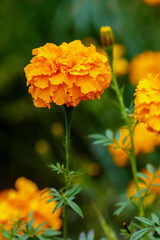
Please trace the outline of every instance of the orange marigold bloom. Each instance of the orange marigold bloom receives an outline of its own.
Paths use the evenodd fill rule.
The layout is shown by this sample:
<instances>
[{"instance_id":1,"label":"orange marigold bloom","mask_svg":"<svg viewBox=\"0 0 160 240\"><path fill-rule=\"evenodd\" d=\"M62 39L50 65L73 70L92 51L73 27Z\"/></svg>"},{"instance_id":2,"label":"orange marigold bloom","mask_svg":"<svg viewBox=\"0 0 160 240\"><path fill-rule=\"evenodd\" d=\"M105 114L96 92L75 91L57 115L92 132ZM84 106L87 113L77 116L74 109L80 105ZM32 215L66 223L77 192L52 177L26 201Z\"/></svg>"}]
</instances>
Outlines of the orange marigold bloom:
<instances>
[{"instance_id":1,"label":"orange marigold bloom","mask_svg":"<svg viewBox=\"0 0 160 240\"><path fill-rule=\"evenodd\" d=\"M147 206L151 204L154 200L156 196L156 195L160 195L160 178L157 176L160 176L160 170L155 169L155 175L153 175L148 169L144 169L140 172L146 175L148 179L147 179L143 177L139 177L144 181L139 183L140 190L149 188L149 190L146 197L144 199L144 205ZM137 190L135 182L132 180L129 185L127 191L127 195L128 197L132 197L133 195L137 193ZM154 186L155 183L158 186ZM145 193L142 193L142 197L143 195ZM137 200L139 199L134 199Z\"/></svg>"},{"instance_id":2,"label":"orange marigold bloom","mask_svg":"<svg viewBox=\"0 0 160 240\"><path fill-rule=\"evenodd\" d=\"M129 79L132 85L136 85L140 79L145 78L148 73L157 74L160 72L160 52L146 51L138 55L133 58L130 64L130 68Z\"/></svg>"},{"instance_id":3,"label":"orange marigold bloom","mask_svg":"<svg viewBox=\"0 0 160 240\"><path fill-rule=\"evenodd\" d=\"M46 197L45 199L46 194L41 195L42 191L39 190L36 184L29 180L25 178L21 177L16 180L15 185L15 189L11 189L5 190L0 193L0 224L1 224L8 229L9 229L11 224L10 219L14 221L16 221L20 218L28 217L29 213L33 211L34 211L33 215L35 220L35 227L43 222L47 222L45 226L46 227L51 227L54 229L60 229L62 222L60 218L61 210L62 209L58 209L53 215L52 212L57 202L55 201L52 202L47 204L46 201Z\"/></svg>"},{"instance_id":4,"label":"orange marigold bloom","mask_svg":"<svg viewBox=\"0 0 160 240\"><path fill-rule=\"evenodd\" d=\"M140 123L135 126L135 127L133 135L133 138L135 150L135 154L137 155L141 153L149 153L153 151L154 151L155 147L160 144L160 137L156 134L152 132L148 131L146 126L144 123ZM127 165L129 161L129 159L128 154L124 152L121 148L113 149L117 146L114 144L113 144L109 146L108 149L111 154L113 158L113 160L116 166L121 167L123 167ZM128 129L125 128L121 128L120 130L121 134L120 138L118 142L119 146L124 148L128 146L129 149L130 147L130 138ZM127 138L123 145L123 139L124 141L125 137L127 137ZM145 138L145 143L144 141Z\"/></svg>"},{"instance_id":5,"label":"orange marigold bloom","mask_svg":"<svg viewBox=\"0 0 160 240\"><path fill-rule=\"evenodd\" d=\"M147 77L140 80L137 86L135 94L136 97L134 102L135 106L134 105L135 109L134 115L135 113L135 118L142 122L146 123L147 125L148 130L160 133L160 74L158 74L154 76L152 74L148 74Z\"/></svg>"},{"instance_id":6,"label":"orange marigold bloom","mask_svg":"<svg viewBox=\"0 0 160 240\"><path fill-rule=\"evenodd\" d=\"M96 53L96 48L92 45L89 47L85 47L78 39L68 44L63 42L59 47L52 43L46 43L43 47L37 48L32 51L32 54L35 55L32 59L30 64L27 65L24 70L26 75L27 81L27 85L29 85L29 91L34 99L34 103L36 107L46 107L51 108L50 103L55 103L58 105L66 104L67 107L71 106L75 107L81 100L88 100L96 98L100 99L100 96L109 85L111 81L111 71L107 57L97 52Z\"/></svg>"}]
</instances>

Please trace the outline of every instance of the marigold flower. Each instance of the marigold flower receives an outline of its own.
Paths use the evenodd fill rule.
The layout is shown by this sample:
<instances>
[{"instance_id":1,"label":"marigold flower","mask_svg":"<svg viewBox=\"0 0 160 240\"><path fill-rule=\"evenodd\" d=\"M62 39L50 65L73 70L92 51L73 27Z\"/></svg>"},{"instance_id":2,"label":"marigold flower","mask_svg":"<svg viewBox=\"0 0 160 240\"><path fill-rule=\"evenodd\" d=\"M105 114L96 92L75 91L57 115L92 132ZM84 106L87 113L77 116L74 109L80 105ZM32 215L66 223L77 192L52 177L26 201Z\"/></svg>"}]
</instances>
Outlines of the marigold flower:
<instances>
[{"instance_id":1,"label":"marigold flower","mask_svg":"<svg viewBox=\"0 0 160 240\"><path fill-rule=\"evenodd\" d=\"M135 127L133 135L133 138L135 150L135 154L137 155L141 153L149 153L153 151L154 151L155 147L160 144L160 137L156 134L147 130L146 124L142 123L140 123L135 126ZM129 159L128 155L125 151L120 148L115 149L113 148L117 146L114 144L113 144L109 146L108 149L111 154L113 158L113 160L116 166L121 167L123 167L127 165L129 161ZM126 147L130 148L130 138L128 129L124 128L121 128L120 130L121 134L120 138L118 142L119 146L123 148L127 148ZM123 139L124 141L125 137L127 137L127 138L123 145ZM145 138L145 143L144 141Z\"/></svg>"},{"instance_id":2,"label":"marigold flower","mask_svg":"<svg viewBox=\"0 0 160 240\"><path fill-rule=\"evenodd\" d=\"M46 227L51 227L54 229L60 229L62 223L60 218L61 210L62 209L58 209L53 215L52 212L53 210L56 205L57 201L53 201L52 203L47 204L46 201L45 194L41 195L42 191L44 191L45 190L40 191L35 183L25 178L22 177L17 179L15 183L15 189L11 189L5 190L0 193L0 224L1 224L8 229L10 228L10 224L11 224L10 220L11 218L14 222L15 221L20 218L26 217L28 216L30 212L34 211L33 215L35 220L35 227L43 222L47 222L45 226Z\"/></svg>"},{"instance_id":3,"label":"marigold flower","mask_svg":"<svg viewBox=\"0 0 160 240\"><path fill-rule=\"evenodd\" d=\"M160 74L158 74L154 76L152 74L148 74L147 77L140 80L137 86L135 94L136 97L134 102L135 106L134 105L135 109L134 115L135 113L135 118L142 122L146 123L147 125L148 130L160 133Z\"/></svg>"},{"instance_id":4,"label":"marigold flower","mask_svg":"<svg viewBox=\"0 0 160 240\"><path fill-rule=\"evenodd\" d=\"M136 84L137 86L138 81L143 78L149 73L156 74L160 73L160 52L146 51L134 57L131 62L130 65L129 79L131 84L135 86Z\"/></svg>"},{"instance_id":5,"label":"marigold flower","mask_svg":"<svg viewBox=\"0 0 160 240\"><path fill-rule=\"evenodd\" d=\"M66 104L67 107L71 106L75 107L81 100L88 100L96 98L100 99L100 96L109 85L111 81L111 71L108 60L106 57L96 51L96 48L92 45L89 47L85 47L78 39L68 44L63 42L59 47L52 43L48 43L41 47L37 48L32 51L32 54L35 55L32 59L30 64L27 65L24 70L26 75L27 80L27 84L29 87L29 91L33 98L36 107L46 107L51 108L51 103L55 103L58 105Z\"/></svg>"},{"instance_id":6,"label":"marigold flower","mask_svg":"<svg viewBox=\"0 0 160 240\"><path fill-rule=\"evenodd\" d=\"M149 189L147 193L147 195L144 199L144 205L147 206L151 204L154 200L156 196L156 195L160 195L160 178L157 176L160 176L160 170L155 169L155 175L154 175L147 169L143 169L141 172L146 175L148 179L147 179L143 177L139 177L141 178L143 182L139 182L139 186L140 190L145 189ZM131 182L128 187L127 192L127 196L130 197L131 197L137 193L137 190L136 185L134 181L131 181ZM143 194L142 196L145 194L143 193L141 194ZM157 186L153 185L156 184ZM134 200L138 200L138 197L137 199Z\"/></svg>"}]
</instances>

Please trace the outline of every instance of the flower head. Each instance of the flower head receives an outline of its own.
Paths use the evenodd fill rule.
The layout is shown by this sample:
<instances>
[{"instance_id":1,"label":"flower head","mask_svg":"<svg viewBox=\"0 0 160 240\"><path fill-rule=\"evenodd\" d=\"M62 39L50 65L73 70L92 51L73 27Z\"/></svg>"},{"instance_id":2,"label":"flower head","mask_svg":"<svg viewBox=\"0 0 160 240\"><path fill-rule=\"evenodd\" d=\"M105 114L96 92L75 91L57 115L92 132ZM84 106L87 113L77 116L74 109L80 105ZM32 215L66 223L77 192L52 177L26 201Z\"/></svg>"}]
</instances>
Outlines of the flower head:
<instances>
[{"instance_id":1,"label":"flower head","mask_svg":"<svg viewBox=\"0 0 160 240\"><path fill-rule=\"evenodd\" d=\"M76 40L68 44L63 42L59 47L52 43L48 43L42 47L34 49L31 54L35 55L29 64L24 69L26 76L27 80L27 84L29 87L29 91L34 99L34 103L36 107L51 107L50 104L55 103L58 105L66 104L68 108L70 106L75 106L82 100L88 100L96 98L100 99L100 96L109 85L111 81L111 72L108 60L105 56L97 52L94 46L86 47L78 40Z\"/></svg>"},{"instance_id":2,"label":"flower head","mask_svg":"<svg viewBox=\"0 0 160 240\"><path fill-rule=\"evenodd\" d=\"M141 153L149 153L153 151L157 145L160 145L160 137L156 134L147 130L146 124L142 123L140 123L135 126L135 127L133 135L133 138L135 150L135 154L137 155ZM111 154L113 158L113 160L116 166L121 167L123 167L127 165L129 161L129 158L127 154L122 148L126 148L127 146L128 150L131 146L130 143L130 138L128 129L124 128L121 128L120 131L121 133L120 138L118 141L118 145L121 147L115 149L116 145L117 144L113 144L108 147L108 149ZM127 139L125 140L127 141L123 142L125 138ZM145 138L145 142L144 140Z\"/></svg>"},{"instance_id":3,"label":"flower head","mask_svg":"<svg viewBox=\"0 0 160 240\"><path fill-rule=\"evenodd\" d=\"M148 130L160 133L160 74L158 74L154 76L152 74L148 74L147 77L140 80L137 86L135 94L136 97L134 102L135 106L134 105L135 109L134 115L135 113L135 118L142 122L146 123L147 125Z\"/></svg>"},{"instance_id":4,"label":"flower head","mask_svg":"<svg viewBox=\"0 0 160 240\"><path fill-rule=\"evenodd\" d=\"M53 210L56 205L57 201L53 201L52 203L47 204L46 201L45 194L41 195L42 191L39 190L36 184L29 180L25 178L21 177L16 180L15 185L15 189L11 189L5 190L0 193L0 223L8 229L10 228L10 218L14 221L28 216L30 212L34 211L33 216L35 220L34 222L36 227L37 226L45 221L46 223L45 227L51 227L54 229L58 229L60 228L62 223L60 217L61 211L59 208L53 215L52 212Z\"/></svg>"},{"instance_id":5,"label":"flower head","mask_svg":"<svg viewBox=\"0 0 160 240\"><path fill-rule=\"evenodd\" d=\"M145 77L149 73L156 74L160 72L160 52L146 51L138 55L133 58L130 64L130 70L129 77L131 84L135 86L138 82L141 79Z\"/></svg>"}]
</instances>

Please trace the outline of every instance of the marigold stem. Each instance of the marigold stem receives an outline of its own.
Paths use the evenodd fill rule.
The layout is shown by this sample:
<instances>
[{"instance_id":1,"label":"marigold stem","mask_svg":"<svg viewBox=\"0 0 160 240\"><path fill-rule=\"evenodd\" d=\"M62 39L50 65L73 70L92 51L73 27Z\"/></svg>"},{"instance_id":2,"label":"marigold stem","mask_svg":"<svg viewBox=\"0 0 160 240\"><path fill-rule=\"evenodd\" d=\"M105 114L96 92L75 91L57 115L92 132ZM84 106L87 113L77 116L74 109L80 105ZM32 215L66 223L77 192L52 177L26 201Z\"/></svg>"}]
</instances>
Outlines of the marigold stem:
<instances>
[{"instance_id":1,"label":"marigold stem","mask_svg":"<svg viewBox=\"0 0 160 240\"><path fill-rule=\"evenodd\" d=\"M65 146L66 165L65 177L66 191L69 187L70 183L68 172L69 174L69 153L70 135L71 125L72 117L73 107L66 107L66 105L64 106L65 112L65 117L66 129ZM63 239L66 240L67 240L68 232L67 227L68 209L68 205L66 201L65 202L63 206Z\"/></svg>"},{"instance_id":2,"label":"marigold stem","mask_svg":"<svg viewBox=\"0 0 160 240\"><path fill-rule=\"evenodd\" d=\"M134 180L136 185L137 191L139 191L140 190L138 182L137 170L136 163L135 152L134 148L133 133L133 127L131 122L125 110L125 106L122 93L119 88L115 74L113 68L113 46L109 47L111 48L106 48L106 51L108 55L110 63L112 74L112 78L113 88L115 92L119 103L120 109L121 112L126 124L128 128L131 140L131 148L129 156L130 158L131 167ZM143 205L141 204L139 208L139 212L140 216L144 216L144 214Z\"/></svg>"}]
</instances>

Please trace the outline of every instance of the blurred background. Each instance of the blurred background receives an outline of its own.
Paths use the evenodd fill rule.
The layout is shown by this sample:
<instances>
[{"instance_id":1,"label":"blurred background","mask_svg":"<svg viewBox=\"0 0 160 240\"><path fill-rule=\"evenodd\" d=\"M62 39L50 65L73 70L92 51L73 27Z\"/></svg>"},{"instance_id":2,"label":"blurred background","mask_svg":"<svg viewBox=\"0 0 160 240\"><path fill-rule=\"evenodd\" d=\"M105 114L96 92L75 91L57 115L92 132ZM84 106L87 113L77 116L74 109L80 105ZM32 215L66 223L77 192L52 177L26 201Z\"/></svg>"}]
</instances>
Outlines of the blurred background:
<instances>
[{"instance_id":1,"label":"blurred background","mask_svg":"<svg viewBox=\"0 0 160 240\"><path fill-rule=\"evenodd\" d=\"M0 130L0 190L14 187L14 182L18 177L23 176L30 179L36 183L40 189L51 186L59 188L63 185L63 179L48 168L46 164L59 162L64 163L64 141L65 131L63 107L52 105L51 109L39 109L34 107L32 99L27 89L24 68L29 62L32 57L32 49L43 45L48 42L59 44L79 39L87 46L92 43L99 47L99 30L101 26L108 25L112 27L117 44L122 44L125 48L125 58L128 64L135 55L147 50L158 51L160 40L160 6L148 4L140 0L56 0L0 0L0 7ZM107 220L111 221L111 225L118 229L122 226L123 221L128 219L129 212L125 212L119 217L112 216L117 202L125 199L125 192L132 175L129 165L120 168L114 164L107 148L99 145L94 145L88 135L94 133L103 133L108 127L114 130L120 127L122 123L119 112L108 98L111 93L108 88L99 100L81 102L75 109L73 118L71 136L71 169L77 170L81 168L85 171L85 175L77 178L76 182L81 184L83 189L77 200L83 210L85 218L81 220L78 215L70 211L69 226L71 232L71 237L75 239L79 232L94 228L98 237L104 236L90 202L95 202ZM133 99L134 88L128 81L128 71L118 76L120 84L125 83L124 98L127 107ZM159 151L157 147L156 152L138 156L138 168L148 161L153 163L158 162ZM132 212L133 208L128 210Z\"/></svg>"}]
</instances>

